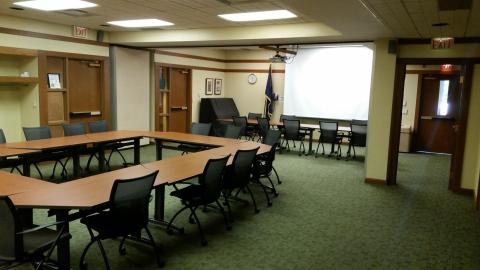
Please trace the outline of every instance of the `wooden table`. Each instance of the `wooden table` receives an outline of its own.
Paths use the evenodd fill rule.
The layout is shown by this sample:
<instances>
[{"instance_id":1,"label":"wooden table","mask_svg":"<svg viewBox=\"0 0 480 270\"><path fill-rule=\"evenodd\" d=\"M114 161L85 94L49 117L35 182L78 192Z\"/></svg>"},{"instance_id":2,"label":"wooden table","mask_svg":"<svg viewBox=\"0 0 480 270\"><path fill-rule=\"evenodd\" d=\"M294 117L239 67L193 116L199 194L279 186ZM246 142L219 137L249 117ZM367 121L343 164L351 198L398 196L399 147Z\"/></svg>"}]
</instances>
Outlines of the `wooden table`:
<instances>
[{"instance_id":1,"label":"wooden table","mask_svg":"<svg viewBox=\"0 0 480 270\"><path fill-rule=\"evenodd\" d=\"M41 180L39 180L19 175L15 174L8 173L0 170L0 196L8 196L34 190L40 190L46 188L53 188L56 184L51 183Z\"/></svg>"}]
</instances>

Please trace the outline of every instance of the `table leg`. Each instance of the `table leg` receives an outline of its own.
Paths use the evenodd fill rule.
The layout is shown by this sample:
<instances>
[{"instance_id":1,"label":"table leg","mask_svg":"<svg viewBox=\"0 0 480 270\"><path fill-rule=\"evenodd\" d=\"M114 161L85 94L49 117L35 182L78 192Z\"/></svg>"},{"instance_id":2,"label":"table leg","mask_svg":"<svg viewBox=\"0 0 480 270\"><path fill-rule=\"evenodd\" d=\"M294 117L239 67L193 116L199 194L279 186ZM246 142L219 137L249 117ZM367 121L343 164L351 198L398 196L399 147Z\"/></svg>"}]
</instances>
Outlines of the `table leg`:
<instances>
[{"instance_id":1,"label":"table leg","mask_svg":"<svg viewBox=\"0 0 480 270\"><path fill-rule=\"evenodd\" d=\"M59 242L57 246L57 259L60 269L70 269L70 238L69 240L68 238L64 240ZM67 233L69 232L68 214L68 210L58 210L56 214L56 220L59 221L65 221L65 223L64 224L60 224L57 226L57 230L60 230L62 226L65 226L64 232Z\"/></svg>"},{"instance_id":2,"label":"table leg","mask_svg":"<svg viewBox=\"0 0 480 270\"><path fill-rule=\"evenodd\" d=\"M136 138L135 140L134 138L134 164L136 165L140 164L140 138Z\"/></svg>"},{"instance_id":3,"label":"table leg","mask_svg":"<svg viewBox=\"0 0 480 270\"><path fill-rule=\"evenodd\" d=\"M162 152L163 148L162 144L162 140L158 139L155 139L156 147L156 159L158 160L162 160Z\"/></svg>"},{"instance_id":4,"label":"table leg","mask_svg":"<svg viewBox=\"0 0 480 270\"><path fill-rule=\"evenodd\" d=\"M30 169L30 165L31 165L29 161L28 162L28 158L26 158L23 160L22 169L23 176L30 177L31 174Z\"/></svg>"},{"instance_id":5,"label":"table leg","mask_svg":"<svg viewBox=\"0 0 480 270\"><path fill-rule=\"evenodd\" d=\"M78 149L76 147L73 151L72 155L73 167L73 173L75 178L77 178L81 176L80 158Z\"/></svg>"},{"instance_id":6,"label":"table leg","mask_svg":"<svg viewBox=\"0 0 480 270\"><path fill-rule=\"evenodd\" d=\"M98 148L98 163L99 171L103 172L107 170L105 170L106 164L105 153L104 144L99 144L97 148Z\"/></svg>"},{"instance_id":7,"label":"table leg","mask_svg":"<svg viewBox=\"0 0 480 270\"><path fill-rule=\"evenodd\" d=\"M160 221L164 221L165 198L165 185L161 185L161 186L155 188L155 205L154 216L155 220Z\"/></svg>"},{"instance_id":8,"label":"table leg","mask_svg":"<svg viewBox=\"0 0 480 270\"><path fill-rule=\"evenodd\" d=\"M313 131L315 130L311 129L309 131L309 146L307 154L308 155L312 154L312 150L313 136Z\"/></svg>"}]
</instances>

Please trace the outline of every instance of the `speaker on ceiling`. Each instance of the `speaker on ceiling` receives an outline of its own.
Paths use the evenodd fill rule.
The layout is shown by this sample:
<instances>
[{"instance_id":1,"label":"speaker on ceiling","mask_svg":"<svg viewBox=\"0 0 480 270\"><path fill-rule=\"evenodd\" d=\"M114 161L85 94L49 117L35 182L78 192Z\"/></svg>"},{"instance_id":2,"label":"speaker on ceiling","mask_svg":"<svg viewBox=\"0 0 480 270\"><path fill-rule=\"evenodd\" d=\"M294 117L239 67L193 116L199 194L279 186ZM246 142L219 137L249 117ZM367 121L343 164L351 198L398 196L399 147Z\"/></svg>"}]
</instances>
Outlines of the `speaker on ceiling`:
<instances>
[{"instance_id":1,"label":"speaker on ceiling","mask_svg":"<svg viewBox=\"0 0 480 270\"><path fill-rule=\"evenodd\" d=\"M99 42L103 42L104 38L104 36L105 32L102 30L97 30L97 39L95 39Z\"/></svg>"},{"instance_id":2,"label":"speaker on ceiling","mask_svg":"<svg viewBox=\"0 0 480 270\"><path fill-rule=\"evenodd\" d=\"M388 45L388 53L392 54L396 54L397 52L397 41L395 40L389 40Z\"/></svg>"}]
</instances>

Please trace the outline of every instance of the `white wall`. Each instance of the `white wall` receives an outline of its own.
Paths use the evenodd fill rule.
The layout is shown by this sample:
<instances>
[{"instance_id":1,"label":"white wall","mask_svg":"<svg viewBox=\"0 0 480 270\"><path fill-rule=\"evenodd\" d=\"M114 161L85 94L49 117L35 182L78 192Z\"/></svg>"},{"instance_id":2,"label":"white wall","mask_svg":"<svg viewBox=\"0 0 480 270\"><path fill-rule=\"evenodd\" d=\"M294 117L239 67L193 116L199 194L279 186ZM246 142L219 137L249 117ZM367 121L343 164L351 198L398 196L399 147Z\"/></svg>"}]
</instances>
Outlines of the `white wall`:
<instances>
[{"instance_id":1,"label":"white wall","mask_svg":"<svg viewBox=\"0 0 480 270\"><path fill-rule=\"evenodd\" d=\"M417 93L419 74L406 74L404 89L403 105L402 118L402 126L410 126L412 131L415 123L415 113Z\"/></svg>"}]
</instances>

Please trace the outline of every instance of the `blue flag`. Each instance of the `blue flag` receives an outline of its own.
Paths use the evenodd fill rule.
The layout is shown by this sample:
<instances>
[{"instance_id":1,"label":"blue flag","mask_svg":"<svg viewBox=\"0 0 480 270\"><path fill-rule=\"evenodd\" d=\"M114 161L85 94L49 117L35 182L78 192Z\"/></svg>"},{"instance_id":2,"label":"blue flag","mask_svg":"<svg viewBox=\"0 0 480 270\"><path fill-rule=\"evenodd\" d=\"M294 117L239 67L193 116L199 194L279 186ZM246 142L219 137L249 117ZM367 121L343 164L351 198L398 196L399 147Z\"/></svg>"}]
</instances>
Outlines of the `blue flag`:
<instances>
[{"instance_id":1,"label":"blue flag","mask_svg":"<svg viewBox=\"0 0 480 270\"><path fill-rule=\"evenodd\" d=\"M265 93L265 97L264 114L267 119L270 120L272 116L273 112L273 102L274 96L273 92L272 75L271 65L270 64L269 71Z\"/></svg>"}]
</instances>

